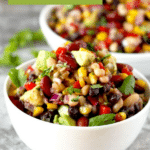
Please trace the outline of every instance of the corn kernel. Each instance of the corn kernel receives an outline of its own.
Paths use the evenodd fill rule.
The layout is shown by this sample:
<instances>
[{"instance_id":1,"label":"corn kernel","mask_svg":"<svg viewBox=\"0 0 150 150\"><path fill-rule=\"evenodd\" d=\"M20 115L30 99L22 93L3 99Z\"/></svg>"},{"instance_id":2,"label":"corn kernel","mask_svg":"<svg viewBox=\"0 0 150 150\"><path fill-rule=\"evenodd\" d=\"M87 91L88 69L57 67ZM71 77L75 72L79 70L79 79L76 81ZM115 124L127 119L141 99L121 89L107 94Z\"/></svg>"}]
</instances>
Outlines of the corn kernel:
<instances>
[{"instance_id":1,"label":"corn kernel","mask_svg":"<svg viewBox=\"0 0 150 150\"><path fill-rule=\"evenodd\" d=\"M148 18L150 19L150 11L148 11L145 13Z\"/></svg>"},{"instance_id":2,"label":"corn kernel","mask_svg":"<svg viewBox=\"0 0 150 150\"><path fill-rule=\"evenodd\" d=\"M81 87L85 86L85 82L83 78L81 77L80 76L79 81Z\"/></svg>"},{"instance_id":3,"label":"corn kernel","mask_svg":"<svg viewBox=\"0 0 150 150\"><path fill-rule=\"evenodd\" d=\"M137 79L135 83L141 87L144 88L146 87L146 83L141 79L138 79L138 81Z\"/></svg>"},{"instance_id":4,"label":"corn kernel","mask_svg":"<svg viewBox=\"0 0 150 150\"><path fill-rule=\"evenodd\" d=\"M143 36L146 32L139 27L140 26L135 26L133 30L134 33L142 36L142 34Z\"/></svg>"},{"instance_id":5,"label":"corn kernel","mask_svg":"<svg viewBox=\"0 0 150 150\"><path fill-rule=\"evenodd\" d=\"M128 11L128 14L133 16L137 16L138 12L137 9L132 9Z\"/></svg>"},{"instance_id":6,"label":"corn kernel","mask_svg":"<svg viewBox=\"0 0 150 150\"><path fill-rule=\"evenodd\" d=\"M85 67L80 67L78 70L78 76L81 77L86 77L87 75L87 71Z\"/></svg>"},{"instance_id":7,"label":"corn kernel","mask_svg":"<svg viewBox=\"0 0 150 150\"><path fill-rule=\"evenodd\" d=\"M38 116L43 113L44 109L45 108L39 107L35 107L34 110L33 115L34 117Z\"/></svg>"},{"instance_id":8,"label":"corn kernel","mask_svg":"<svg viewBox=\"0 0 150 150\"><path fill-rule=\"evenodd\" d=\"M68 41L64 43L64 46L66 46L72 42Z\"/></svg>"},{"instance_id":9,"label":"corn kernel","mask_svg":"<svg viewBox=\"0 0 150 150\"><path fill-rule=\"evenodd\" d=\"M80 106L79 110L82 115L87 115L92 111L92 107L89 107L92 105L88 106L89 105L85 106Z\"/></svg>"},{"instance_id":10,"label":"corn kernel","mask_svg":"<svg viewBox=\"0 0 150 150\"><path fill-rule=\"evenodd\" d=\"M107 37L108 36L106 32L101 32L97 34L96 38L100 41L105 41Z\"/></svg>"},{"instance_id":11,"label":"corn kernel","mask_svg":"<svg viewBox=\"0 0 150 150\"><path fill-rule=\"evenodd\" d=\"M83 41L89 43L92 41L92 36L88 35L86 35L83 37Z\"/></svg>"},{"instance_id":12,"label":"corn kernel","mask_svg":"<svg viewBox=\"0 0 150 150\"><path fill-rule=\"evenodd\" d=\"M126 17L127 22L132 23L130 24L134 24L135 18L134 16L128 15Z\"/></svg>"},{"instance_id":13,"label":"corn kernel","mask_svg":"<svg viewBox=\"0 0 150 150\"><path fill-rule=\"evenodd\" d=\"M84 18L86 18L90 16L91 15L90 11L86 10L82 12L84 13L82 14Z\"/></svg>"},{"instance_id":14,"label":"corn kernel","mask_svg":"<svg viewBox=\"0 0 150 150\"><path fill-rule=\"evenodd\" d=\"M70 85L74 84L75 80L72 78L66 78L65 80L67 81L69 85Z\"/></svg>"},{"instance_id":15,"label":"corn kernel","mask_svg":"<svg viewBox=\"0 0 150 150\"><path fill-rule=\"evenodd\" d=\"M121 76L123 80L128 76L126 73L120 73L119 75Z\"/></svg>"},{"instance_id":16,"label":"corn kernel","mask_svg":"<svg viewBox=\"0 0 150 150\"><path fill-rule=\"evenodd\" d=\"M150 51L150 45L146 44L143 44L143 48L142 46L143 51Z\"/></svg>"},{"instance_id":17,"label":"corn kernel","mask_svg":"<svg viewBox=\"0 0 150 150\"><path fill-rule=\"evenodd\" d=\"M12 83L9 90L9 96L15 96L17 92L16 86Z\"/></svg>"},{"instance_id":18,"label":"corn kernel","mask_svg":"<svg viewBox=\"0 0 150 150\"><path fill-rule=\"evenodd\" d=\"M96 84L98 79L96 75L95 76L93 72L89 74L89 77L91 84Z\"/></svg>"},{"instance_id":19,"label":"corn kernel","mask_svg":"<svg viewBox=\"0 0 150 150\"><path fill-rule=\"evenodd\" d=\"M135 49L135 48L130 46L126 46L124 49L125 52L128 53L133 53Z\"/></svg>"},{"instance_id":20,"label":"corn kernel","mask_svg":"<svg viewBox=\"0 0 150 150\"><path fill-rule=\"evenodd\" d=\"M122 118L124 121L126 118L126 113L124 112L120 112L118 113Z\"/></svg>"},{"instance_id":21,"label":"corn kernel","mask_svg":"<svg viewBox=\"0 0 150 150\"><path fill-rule=\"evenodd\" d=\"M50 109L57 109L57 104L49 103L47 103L47 107L48 111Z\"/></svg>"},{"instance_id":22,"label":"corn kernel","mask_svg":"<svg viewBox=\"0 0 150 150\"><path fill-rule=\"evenodd\" d=\"M67 95L68 93L67 88L65 88L62 92L63 95Z\"/></svg>"}]
</instances>

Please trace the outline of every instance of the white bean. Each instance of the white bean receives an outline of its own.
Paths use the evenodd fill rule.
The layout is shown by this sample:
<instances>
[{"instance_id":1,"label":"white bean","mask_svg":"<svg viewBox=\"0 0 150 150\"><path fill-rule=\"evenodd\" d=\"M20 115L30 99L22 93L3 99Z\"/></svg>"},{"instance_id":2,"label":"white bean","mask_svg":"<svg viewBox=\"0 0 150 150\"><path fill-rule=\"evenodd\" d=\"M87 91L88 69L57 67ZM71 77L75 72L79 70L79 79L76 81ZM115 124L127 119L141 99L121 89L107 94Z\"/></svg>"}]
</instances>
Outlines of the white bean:
<instances>
[{"instance_id":1,"label":"white bean","mask_svg":"<svg viewBox=\"0 0 150 150\"><path fill-rule=\"evenodd\" d=\"M123 105L128 107L136 103L137 102L139 102L139 97L140 99L139 94L135 93L131 95L124 100L124 104Z\"/></svg>"},{"instance_id":2,"label":"white bean","mask_svg":"<svg viewBox=\"0 0 150 150\"><path fill-rule=\"evenodd\" d=\"M107 76L102 76L104 77L100 77L99 80L101 83L108 83L109 81L109 77Z\"/></svg>"},{"instance_id":3,"label":"white bean","mask_svg":"<svg viewBox=\"0 0 150 150\"><path fill-rule=\"evenodd\" d=\"M51 57L50 57L46 60L47 62L47 66L48 68L54 65L56 65L56 60Z\"/></svg>"},{"instance_id":4,"label":"white bean","mask_svg":"<svg viewBox=\"0 0 150 150\"><path fill-rule=\"evenodd\" d=\"M79 101L75 102L71 100L78 97L77 96L76 94L71 94L73 95L69 95L69 100L68 105L72 107L78 105Z\"/></svg>"},{"instance_id":5,"label":"white bean","mask_svg":"<svg viewBox=\"0 0 150 150\"><path fill-rule=\"evenodd\" d=\"M90 86L91 85L85 85L81 90L82 95L84 95L84 96L88 94Z\"/></svg>"},{"instance_id":6,"label":"white bean","mask_svg":"<svg viewBox=\"0 0 150 150\"><path fill-rule=\"evenodd\" d=\"M116 113L123 107L123 101L121 97L120 99L113 107L113 112Z\"/></svg>"}]
</instances>

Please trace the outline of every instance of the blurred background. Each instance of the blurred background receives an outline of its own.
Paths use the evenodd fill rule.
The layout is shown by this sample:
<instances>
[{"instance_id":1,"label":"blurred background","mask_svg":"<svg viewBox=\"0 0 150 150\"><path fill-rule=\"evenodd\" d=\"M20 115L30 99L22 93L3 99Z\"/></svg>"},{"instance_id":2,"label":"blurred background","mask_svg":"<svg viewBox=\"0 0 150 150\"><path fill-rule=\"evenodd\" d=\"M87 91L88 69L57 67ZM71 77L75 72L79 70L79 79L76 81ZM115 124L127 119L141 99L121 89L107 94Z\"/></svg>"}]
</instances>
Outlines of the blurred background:
<instances>
[{"instance_id":1,"label":"blurred background","mask_svg":"<svg viewBox=\"0 0 150 150\"><path fill-rule=\"evenodd\" d=\"M29 28L33 30L38 30L39 28L39 23L38 21L40 12L44 6L40 5L14 5L10 6L8 5L6 0L0 0L0 53L1 55L4 49L4 48L8 43L9 39L13 36L13 34L19 30L27 28ZM11 124L9 117L7 113L6 107L4 102L3 89L4 80L5 80L7 74L10 67L0 67L0 89L1 87L0 94L1 98L0 99L0 150L30 150L20 139L15 132ZM149 123L150 125L150 119L148 119L140 134L133 144L127 149L129 150L149 150L150 148L150 128ZM25 51L20 51L20 55L24 56L26 59L23 60L27 60L33 58L33 56L31 56L28 52L30 51L23 50ZM42 44L38 47L41 47L45 49L49 49L46 43ZM29 135L30 137L30 132Z\"/></svg>"}]
</instances>

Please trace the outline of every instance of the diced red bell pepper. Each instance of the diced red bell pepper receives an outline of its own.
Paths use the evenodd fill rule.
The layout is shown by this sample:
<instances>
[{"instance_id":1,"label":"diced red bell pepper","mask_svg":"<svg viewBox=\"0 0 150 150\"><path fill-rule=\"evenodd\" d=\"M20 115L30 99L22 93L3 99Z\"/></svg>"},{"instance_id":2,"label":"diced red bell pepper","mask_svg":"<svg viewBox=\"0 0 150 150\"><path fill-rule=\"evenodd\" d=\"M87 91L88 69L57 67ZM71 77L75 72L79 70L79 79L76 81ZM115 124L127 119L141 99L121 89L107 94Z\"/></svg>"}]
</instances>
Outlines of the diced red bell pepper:
<instances>
[{"instance_id":1,"label":"diced red bell pepper","mask_svg":"<svg viewBox=\"0 0 150 150\"><path fill-rule=\"evenodd\" d=\"M117 63L117 67L120 72L124 67L127 67L130 72L132 72L133 68L129 65L121 63Z\"/></svg>"},{"instance_id":2,"label":"diced red bell pepper","mask_svg":"<svg viewBox=\"0 0 150 150\"><path fill-rule=\"evenodd\" d=\"M111 5L108 4L104 4L104 6L105 10L110 11L112 10Z\"/></svg>"},{"instance_id":3,"label":"diced red bell pepper","mask_svg":"<svg viewBox=\"0 0 150 150\"><path fill-rule=\"evenodd\" d=\"M136 8L139 8L141 1L142 0L131 0L133 1L129 1L126 3L126 7L128 10Z\"/></svg>"},{"instance_id":4,"label":"diced red bell pepper","mask_svg":"<svg viewBox=\"0 0 150 150\"><path fill-rule=\"evenodd\" d=\"M26 84L24 85L26 89L27 90L31 90L37 85L35 83L31 82L26 82L28 83L24 83Z\"/></svg>"},{"instance_id":5,"label":"diced red bell pepper","mask_svg":"<svg viewBox=\"0 0 150 150\"><path fill-rule=\"evenodd\" d=\"M78 29L78 25L76 25L76 24L72 22L71 24L70 22L70 26L74 27L77 31Z\"/></svg>"},{"instance_id":6,"label":"diced red bell pepper","mask_svg":"<svg viewBox=\"0 0 150 150\"><path fill-rule=\"evenodd\" d=\"M30 64L25 72L26 76L27 75L29 74L27 73L30 69L31 72L34 71L34 70Z\"/></svg>"},{"instance_id":7,"label":"diced red bell pepper","mask_svg":"<svg viewBox=\"0 0 150 150\"><path fill-rule=\"evenodd\" d=\"M126 32L125 35L125 37L130 37L130 36L134 37L138 37L139 35L134 33Z\"/></svg>"},{"instance_id":8,"label":"diced red bell pepper","mask_svg":"<svg viewBox=\"0 0 150 150\"><path fill-rule=\"evenodd\" d=\"M68 33L66 31L64 34L63 32L60 36L63 38L67 38L68 37Z\"/></svg>"},{"instance_id":9,"label":"diced red bell pepper","mask_svg":"<svg viewBox=\"0 0 150 150\"><path fill-rule=\"evenodd\" d=\"M99 102L98 99L98 97L96 97L88 96L88 99L92 105L96 106Z\"/></svg>"},{"instance_id":10,"label":"diced red bell pepper","mask_svg":"<svg viewBox=\"0 0 150 150\"><path fill-rule=\"evenodd\" d=\"M66 54L67 53L67 49L63 47L59 47L56 51L56 54L57 58L58 58L60 54Z\"/></svg>"},{"instance_id":11,"label":"diced red bell pepper","mask_svg":"<svg viewBox=\"0 0 150 150\"><path fill-rule=\"evenodd\" d=\"M135 53L139 53L141 50L142 49L141 46L137 46L134 52Z\"/></svg>"},{"instance_id":12,"label":"diced red bell pepper","mask_svg":"<svg viewBox=\"0 0 150 150\"><path fill-rule=\"evenodd\" d=\"M99 62L99 65L100 69L106 70L105 69L102 62Z\"/></svg>"},{"instance_id":13,"label":"diced red bell pepper","mask_svg":"<svg viewBox=\"0 0 150 150\"><path fill-rule=\"evenodd\" d=\"M128 75L132 75L134 74L130 71L129 70L127 67L125 67L122 69L122 73L126 73Z\"/></svg>"},{"instance_id":14,"label":"diced red bell pepper","mask_svg":"<svg viewBox=\"0 0 150 150\"><path fill-rule=\"evenodd\" d=\"M98 29L99 32L102 32L103 31L108 33L109 31L109 29L107 27L103 26L99 26Z\"/></svg>"},{"instance_id":15,"label":"diced red bell pepper","mask_svg":"<svg viewBox=\"0 0 150 150\"><path fill-rule=\"evenodd\" d=\"M73 88L76 88L80 89L81 87L79 81L80 80L76 81L73 85Z\"/></svg>"},{"instance_id":16,"label":"diced red bell pepper","mask_svg":"<svg viewBox=\"0 0 150 150\"><path fill-rule=\"evenodd\" d=\"M103 105L100 105L99 114L100 115L104 114L108 114L111 113L111 108L107 106Z\"/></svg>"}]
</instances>

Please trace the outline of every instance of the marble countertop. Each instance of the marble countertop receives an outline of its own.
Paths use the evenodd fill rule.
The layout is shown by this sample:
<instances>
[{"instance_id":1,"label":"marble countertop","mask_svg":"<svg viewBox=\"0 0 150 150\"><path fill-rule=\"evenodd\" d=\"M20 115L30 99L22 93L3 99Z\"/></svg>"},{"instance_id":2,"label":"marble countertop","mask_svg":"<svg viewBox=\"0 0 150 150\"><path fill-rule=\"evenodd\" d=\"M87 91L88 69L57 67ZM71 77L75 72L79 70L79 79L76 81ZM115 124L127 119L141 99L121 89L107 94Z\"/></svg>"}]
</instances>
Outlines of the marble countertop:
<instances>
[{"instance_id":1,"label":"marble countertop","mask_svg":"<svg viewBox=\"0 0 150 150\"><path fill-rule=\"evenodd\" d=\"M2 53L4 46L8 43L8 39L17 31L25 28L38 29L39 27L38 19L40 11L44 6L40 5L22 6L16 5L18 6L9 6L7 5L7 1L2 1L0 0L0 54ZM9 68L0 67L0 89L1 87L0 94L1 95L0 102L0 150L30 150L20 139L16 133L12 125L9 117L7 111L4 99L3 90L4 81L7 75ZM149 116L140 133L137 138L128 149L129 150L150 150L150 113ZM23 50L20 53L24 61L28 60L32 58L32 56L28 55L29 51ZM44 49L48 49L48 45L47 47L45 44ZM150 80L150 74L147 78Z\"/></svg>"}]
</instances>

